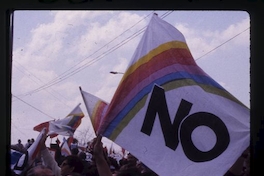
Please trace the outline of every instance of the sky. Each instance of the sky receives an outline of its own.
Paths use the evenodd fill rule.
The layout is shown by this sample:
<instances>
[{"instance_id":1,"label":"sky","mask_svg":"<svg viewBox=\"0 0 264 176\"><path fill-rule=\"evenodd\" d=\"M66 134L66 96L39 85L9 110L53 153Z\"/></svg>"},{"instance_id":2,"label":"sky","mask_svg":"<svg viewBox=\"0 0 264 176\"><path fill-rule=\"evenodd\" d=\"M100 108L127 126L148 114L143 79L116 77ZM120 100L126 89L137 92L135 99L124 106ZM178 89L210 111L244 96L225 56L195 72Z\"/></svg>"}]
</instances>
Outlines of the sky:
<instances>
[{"instance_id":1,"label":"sky","mask_svg":"<svg viewBox=\"0 0 264 176\"><path fill-rule=\"evenodd\" d=\"M57 11L53 10L29 11L20 10L14 12L12 70L12 91L11 124L11 144L15 144L19 138L25 144L27 139L36 138L40 132L33 131L33 127L43 122L55 119L61 119L65 117L79 104L85 115L81 124L77 129L74 135L80 142L87 142L93 138L94 134L89 117L80 92L79 87L109 103L123 74L111 74L110 71L125 72L134 52L153 13L157 13L159 17L176 27L185 37L187 44L196 63L210 76L250 109L250 15L244 11L138 11L130 11L126 10L120 11L97 11L93 10L73 11ZM55 138L47 143L55 142ZM105 139L106 144L110 142Z\"/></svg>"}]
</instances>

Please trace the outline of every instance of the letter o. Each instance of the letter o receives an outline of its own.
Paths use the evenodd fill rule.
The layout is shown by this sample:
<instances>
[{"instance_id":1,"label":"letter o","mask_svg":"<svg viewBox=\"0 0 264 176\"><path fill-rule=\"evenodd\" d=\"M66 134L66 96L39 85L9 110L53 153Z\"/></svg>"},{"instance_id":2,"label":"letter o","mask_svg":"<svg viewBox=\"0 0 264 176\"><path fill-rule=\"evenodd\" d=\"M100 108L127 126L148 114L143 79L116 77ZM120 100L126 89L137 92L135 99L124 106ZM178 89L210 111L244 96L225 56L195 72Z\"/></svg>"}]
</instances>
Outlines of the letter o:
<instances>
[{"instance_id":1,"label":"letter o","mask_svg":"<svg viewBox=\"0 0 264 176\"><path fill-rule=\"evenodd\" d=\"M217 157L226 150L230 142L230 137L226 126L222 120L220 118L213 114L206 112L198 112L193 114L192 114L185 119L182 123L181 127L180 128L180 139L185 155L191 160L195 162L203 162L211 160ZM206 126L212 129L214 132L216 136L216 143L212 149L208 151L200 151L194 144L192 140L191 135L194 129L199 126Z\"/></svg>"}]
</instances>

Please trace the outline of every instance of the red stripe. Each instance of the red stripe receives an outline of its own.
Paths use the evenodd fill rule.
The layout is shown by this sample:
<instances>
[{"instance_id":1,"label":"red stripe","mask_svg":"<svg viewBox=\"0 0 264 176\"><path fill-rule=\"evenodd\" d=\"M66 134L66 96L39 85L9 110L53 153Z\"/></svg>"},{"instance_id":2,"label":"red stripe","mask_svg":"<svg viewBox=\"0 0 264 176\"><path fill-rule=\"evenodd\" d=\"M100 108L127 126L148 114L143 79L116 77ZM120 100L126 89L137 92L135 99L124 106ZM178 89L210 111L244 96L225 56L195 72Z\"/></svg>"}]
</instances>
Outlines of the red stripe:
<instances>
[{"instance_id":1,"label":"red stripe","mask_svg":"<svg viewBox=\"0 0 264 176\"><path fill-rule=\"evenodd\" d=\"M177 48L172 48L170 49L165 51L153 57L150 61L145 63L140 66L131 74L121 83L120 87L124 87L124 85L130 85L126 87L126 91L129 92L140 82L148 77L155 72L170 65L176 64L189 65L196 65L196 64L191 54L187 49Z\"/></svg>"},{"instance_id":2,"label":"red stripe","mask_svg":"<svg viewBox=\"0 0 264 176\"><path fill-rule=\"evenodd\" d=\"M67 143L69 147L70 145L73 141L73 136L71 136L69 137Z\"/></svg>"},{"instance_id":3,"label":"red stripe","mask_svg":"<svg viewBox=\"0 0 264 176\"><path fill-rule=\"evenodd\" d=\"M102 119L102 114L104 110L105 106L106 108L106 103L102 102L101 101L96 111L94 119L94 129L96 132L98 128Z\"/></svg>"},{"instance_id":4,"label":"red stripe","mask_svg":"<svg viewBox=\"0 0 264 176\"><path fill-rule=\"evenodd\" d=\"M49 120L48 122L44 122L34 127L33 130L41 132L44 127L48 128L46 129L49 130Z\"/></svg>"},{"instance_id":5,"label":"red stripe","mask_svg":"<svg viewBox=\"0 0 264 176\"><path fill-rule=\"evenodd\" d=\"M141 65L123 81L116 91L112 100L108 108L109 111L111 108L113 113L113 106L117 106L116 105L119 101L124 99L125 96L127 96L127 92L129 92L136 87L137 84L145 79L155 72L170 65L177 64L188 65L186 66L191 65L195 66L197 65L194 60L191 54L188 49L182 48L172 48L170 49L165 51L155 56L149 61ZM108 116L108 120L107 121L109 122L113 119L109 119L111 116L108 111L105 117ZM126 88L124 92L124 87Z\"/></svg>"},{"instance_id":6,"label":"red stripe","mask_svg":"<svg viewBox=\"0 0 264 176\"><path fill-rule=\"evenodd\" d=\"M39 152L40 150L40 148L41 146L39 142L36 148L31 157L32 160L34 160Z\"/></svg>"},{"instance_id":7,"label":"red stripe","mask_svg":"<svg viewBox=\"0 0 264 176\"><path fill-rule=\"evenodd\" d=\"M75 129L80 125L81 121L81 119L84 117L82 116L77 116L73 117L75 119L75 121L72 126L73 129Z\"/></svg>"},{"instance_id":8,"label":"red stripe","mask_svg":"<svg viewBox=\"0 0 264 176\"><path fill-rule=\"evenodd\" d=\"M100 133L103 132L104 128L112 121L116 113L118 113L116 108L121 108L119 107L112 107L115 106L126 97L128 92L129 92L133 89L136 89L137 84L150 76L157 71L170 65L176 64L180 64L189 66L190 65L197 66L190 52L190 51L185 48L171 48L153 57L147 62L139 66L136 70L126 77L126 78L118 87L111 102L105 115L104 116L103 122L100 126ZM136 63L134 67L137 67Z\"/></svg>"}]
</instances>

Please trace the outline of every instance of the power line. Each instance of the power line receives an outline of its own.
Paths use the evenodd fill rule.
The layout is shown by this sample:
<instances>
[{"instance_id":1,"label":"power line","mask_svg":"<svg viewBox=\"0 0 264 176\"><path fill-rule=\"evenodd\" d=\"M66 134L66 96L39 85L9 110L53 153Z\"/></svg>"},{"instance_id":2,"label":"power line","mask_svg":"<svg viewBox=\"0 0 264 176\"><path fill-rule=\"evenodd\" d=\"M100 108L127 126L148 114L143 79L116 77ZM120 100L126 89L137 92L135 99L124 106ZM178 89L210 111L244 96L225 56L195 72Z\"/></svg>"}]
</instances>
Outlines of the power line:
<instances>
[{"instance_id":1,"label":"power line","mask_svg":"<svg viewBox=\"0 0 264 176\"><path fill-rule=\"evenodd\" d=\"M214 48L203 55L197 58L196 61L199 59L200 59L206 55L212 52L222 46L235 38L243 33L249 29L249 27L247 28L234 36L223 43Z\"/></svg>"},{"instance_id":2,"label":"power line","mask_svg":"<svg viewBox=\"0 0 264 176\"><path fill-rule=\"evenodd\" d=\"M64 72L59 76L55 78L47 83L34 90L28 92L22 95L28 94L32 94L35 93L52 86L70 77L79 72L85 68L89 66L103 58L104 56L109 54L111 53L122 46L126 43L134 38L143 32L146 27L143 28L138 31L116 45L105 52L96 57L96 58L89 61L83 65L68 73L67 72L70 70L71 70L82 62L90 57L106 46L110 43L112 42L120 36L124 34L125 32L129 30L137 24L143 20L151 15L153 13L151 13L149 14L135 24L133 25L118 36L113 39L98 50L93 53L86 58L81 61L69 69ZM67 74L65 74L66 72ZM129 41L126 41L127 40Z\"/></svg>"},{"instance_id":3,"label":"power line","mask_svg":"<svg viewBox=\"0 0 264 176\"><path fill-rule=\"evenodd\" d=\"M66 73L81 63L86 60L90 57L97 53L97 52L101 50L105 47L107 46L119 37L123 35L125 33L131 29L146 18L151 14L151 13L149 14L133 25L117 36L110 41L105 44L97 50L84 59L80 61L76 64L70 68L65 71L56 78L55 78L46 84L52 83L55 79L56 82L56 79L61 77Z\"/></svg>"},{"instance_id":4,"label":"power line","mask_svg":"<svg viewBox=\"0 0 264 176\"><path fill-rule=\"evenodd\" d=\"M131 40L139 35L145 31L146 27L146 26L144 27L127 38L111 48L100 55L91 60L83 65L68 73L63 76L59 77L58 77L54 79L48 83L36 89L29 92L28 93L30 94L38 92L42 90L50 87L72 76L89 66L103 58L104 56L109 54L116 50ZM201 58L225 44L236 37L244 32L249 28L246 29L225 42L221 44L212 50L211 50L202 56L195 60L197 60ZM164 18L172 13L174 11L169 11L171 12L167 12L160 16L163 18ZM92 55L98 51L97 49L97 51L92 54ZM73 68L73 67L69 69L67 70L69 70ZM148 17L150 15L149 13ZM100 47L99 51L101 49ZM105 44L104 46L106 46Z\"/></svg>"},{"instance_id":5,"label":"power line","mask_svg":"<svg viewBox=\"0 0 264 176\"><path fill-rule=\"evenodd\" d=\"M97 61L101 59L106 55L111 53L131 40L143 32L144 32L144 28L141 29L135 33L118 44L111 48L94 59L85 64L86 65L81 66L75 70L67 74L63 77L59 78L59 81L56 81L49 85L44 87L41 89L38 88L38 89L32 91L25 94L19 95L21 96L25 95L23 96L29 95L33 93L35 93L39 91L47 88L62 81L75 74L79 72L90 65ZM139 21L123 32L118 36L113 39L98 50L96 51L92 54L89 57L93 55L106 46L112 42L119 37L142 21L146 18L152 14L153 13L150 13ZM13 95L13 96L26 104L30 106L36 110L48 116L53 119L56 119L54 118L40 110L26 102L21 99L17 96ZM87 58L81 61L80 62L64 72L62 75L76 66L82 62L87 59ZM28 72L40 81L42 81L41 80L28 71ZM19 70L23 73L24 72L17 67L15 67ZM28 70L26 69L21 65L26 71ZM37 82L32 79L33 81L37 83ZM18 62L17 63L20 65ZM51 80L50 82L52 82Z\"/></svg>"},{"instance_id":6,"label":"power line","mask_svg":"<svg viewBox=\"0 0 264 176\"><path fill-rule=\"evenodd\" d=\"M16 130L17 130L21 133L19 134L23 134L25 136L27 135L21 131L14 123L12 123L12 126L14 126ZM13 129L13 128L12 127L12 129ZM12 134L12 131L11 132Z\"/></svg>"},{"instance_id":7,"label":"power line","mask_svg":"<svg viewBox=\"0 0 264 176\"><path fill-rule=\"evenodd\" d=\"M15 61L19 66L20 64L20 68L21 67L27 72L38 80L42 82L44 81L42 81L37 77L29 71L24 67L17 61ZM23 72L25 71L23 71L18 67L16 65L12 65L15 67L21 72L27 76L33 81L37 84L39 84L39 83L32 79L33 78L28 75ZM44 90L51 95L56 99L65 105L69 107L67 104L66 104L56 96L47 90ZM53 89L52 90L58 94L63 97L61 94L57 92ZM21 95L23 96L30 95L28 94L23 94L25 95ZM17 97L20 95L15 96ZM65 96L64 98L66 99ZM14 101L13 99L12 102Z\"/></svg>"},{"instance_id":8,"label":"power line","mask_svg":"<svg viewBox=\"0 0 264 176\"><path fill-rule=\"evenodd\" d=\"M38 89L33 90L32 93L35 93L52 86L72 76L81 71L87 67L98 61L104 57L104 56L109 54L116 50L128 42L142 33L143 33L146 27L144 27L132 35L121 42L117 45L108 50L107 52L103 53L94 59L83 65L73 71L69 73L63 77L59 78L61 79L50 84L45 85L42 87ZM228 40L216 47L197 59L195 60L197 60L208 54L213 51L225 44L236 37L244 32L248 29L247 27L247 29L241 32L230 39Z\"/></svg>"},{"instance_id":9,"label":"power line","mask_svg":"<svg viewBox=\"0 0 264 176\"><path fill-rule=\"evenodd\" d=\"M12 96L16 97L18 99L29 106L36 110L49 117L52 119L56 119L55 118L47 114L40 110L28 103L16 96L12 94Z\"/></svg>"}]
</instances>

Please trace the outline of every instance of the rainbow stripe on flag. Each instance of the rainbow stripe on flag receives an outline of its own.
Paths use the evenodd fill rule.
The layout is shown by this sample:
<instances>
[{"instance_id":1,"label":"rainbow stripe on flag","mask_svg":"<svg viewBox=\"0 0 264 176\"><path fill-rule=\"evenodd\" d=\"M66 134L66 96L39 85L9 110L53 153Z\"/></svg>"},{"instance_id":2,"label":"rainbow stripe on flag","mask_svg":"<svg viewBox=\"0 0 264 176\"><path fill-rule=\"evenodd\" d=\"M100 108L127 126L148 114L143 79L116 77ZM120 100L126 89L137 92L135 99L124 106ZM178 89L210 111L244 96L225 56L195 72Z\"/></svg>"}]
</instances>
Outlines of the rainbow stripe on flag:
<instances>
[{"instance_id":1,"label":"rainbow stripe on flag","mask_svg":"<svg viewBox=\"0 0 264 176\"><path fill-rule=\"evenodd\" d=\"M82 95L86 108L91 120L91 122L93 126L95 133L97 133L98 129L103 117L104 116L106 111L108 107L108 103L97 97L87 92L82 90L80 86L80 91Z\"/></svg>"},{"instance_id":2,"label":"rainbow stripe on flag","mask_svg":"<svg viewBox=\"0 0 264 176\"><path fill-rule=\"evenodd\" d=\"M114 140L122 130L127 125L137 112L139 112L145 104L148 95L151 91L154 84L161 86L167 91L183 87L196 85L200 87L206 92L218 95L231 100L243 106L245 106L202 70L196 63L193 58L182 33L175 28L170 24L158 18L158 16L154 15L149 24L140 42L124 75L115 93L104 118L99 128L99 132L112 140Z\"/></svg>"},{"instance_id":3,"label":"rainbow stripe on flag","mask_svg":"<svg viewBox=\"0 0 264 176\"><path fill-rule=\"evenodd\" d=\"M114 142L131 153L160 176L175 175L191 175L193 174L206 176L217 175L224 175L234 162L249 145L250 133L249 117L250 117L249 109L227 91L200 68L196 63L189 49L182 33L172 25L161 19L157 15L153 15L145 31L122 79L103 117L101 117L98 133Z\"/></svg>"}]
</instances>

